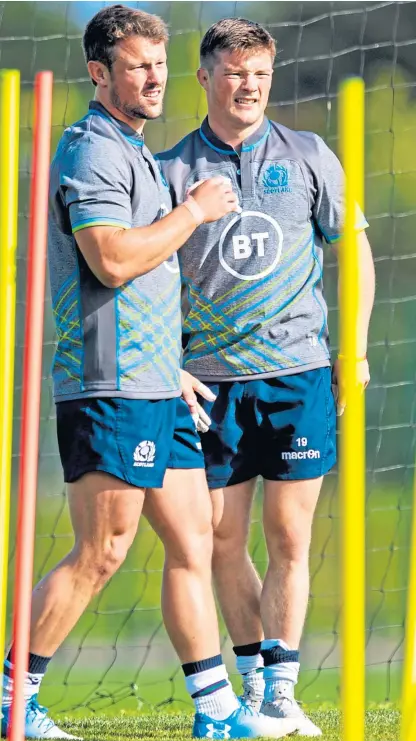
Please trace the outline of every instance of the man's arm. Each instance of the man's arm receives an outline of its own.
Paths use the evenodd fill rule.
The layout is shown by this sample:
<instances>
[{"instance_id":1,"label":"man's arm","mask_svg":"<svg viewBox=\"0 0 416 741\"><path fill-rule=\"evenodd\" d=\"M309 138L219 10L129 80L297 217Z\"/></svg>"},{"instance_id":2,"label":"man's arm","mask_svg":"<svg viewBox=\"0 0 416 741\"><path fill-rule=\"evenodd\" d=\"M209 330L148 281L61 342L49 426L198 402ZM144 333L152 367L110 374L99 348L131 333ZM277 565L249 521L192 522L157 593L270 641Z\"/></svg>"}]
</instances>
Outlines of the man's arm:
<instances>
[{"instance_id":1,"label":"man's arm","mask_svg":"<svg viewBox=\"0 0 416 741\"><path fill-rule=\"evenodd\" d=\"M375 294L375 271L371 248L365 231L360 231L357 236L358 246L359 272L358 303L358 321L357 332L358 336L357 349L357 358L364 358L367 352L368 332ZM339 260L339 249L334 244L334 250Z\"/></svg>"},{"instance_id":2,"label":"man's arm","mask_svg":"<svg viewBox=\"0 0 416 741\"><path fill-rule=\"evenodd\" d=\"M107 226L88 227L76 232L75 239L90 269L103 285L110 288L117 288L134 278L146 273L161 264L186 242L197 226L197 222L190 212L183 205L150 226L123 229Z\"/></svg>"},{"instance_id":3,"label":"man's arm","mask_svg":"<svg viewBox=\"0 0 416 741\"><path fill-rule=\"evenodd\" d=\"M91 226L76 231L75 236L78 246L91 270L105 287L116 288L137 277L150 271L162 263L180 248L192 234L199 223L214 221L237 208L237 199L230 185L222 177L216 177L205 182L192 192L193 207L190 211L185 203L177 207L169 214L149 226L124 229L113 226ZM200 214L200 219L195 215L194 206Z\"/></svg>"},{"instance_id":4,"label":"man's arm","mask_svg":"<svg viewBox=\"0 0 416 741\"><path fill-rule=\"evenodd\" d=\"M313 210L314 220L327 242L338 252L336 245L343 233L345 217L345 190L344 183L345 177L340 163L336 156L327 146L320 137L316 137L319 159L318 191ZM363 214L357 206L356 213L356 225L359 255L360 284L359 289L358 348L358 357L366 356L368 330L370 318L374 300L375 286L375 280L374 265L370 246L364 229L368 225Z\"/></svg>"},{"instance_id":5,"label":"man's arm","mask_svg":"<svg viewBox=\"0 0 416 741\"><path fill-rule=\"evenodd\" d=\"M370 245L366 234L363 230L357 235L359 259L358 315L357 326L357 381L362 390L366 388L370 380L370 374L367 356L368 328L374 302L375 290L375 269ZM337 411L338 416L343 414L346 404L345 390L342 380L341 363L338 358L333 365L333 378L338 388ZM339 250L334 246L336 254L339 260Z\"/></svg>"},{"instance_id":6,"label":"man's arm","mask_svg":"<svg viewBox=\"0 0 416 741\"><path fill-rule=\"evenodd\" d=\"M131 169L117 142L92 132L88 132L68 145L61 156L59 190L56 197L61 199L68 212L70 227L78 246L91 270L106 287L117 287L151 270L161 264L182 246L200 223L217 220L237 207L237 199L230 184L221 177L213 178L197 188L186 202L165 217L148 226L132 227L131 193L132 181ZM145 200L150 196L145 192L139 195Z\"/></svg>"},{"instance_id":7,"label":"man's arm","mask_svg":"<svg viewBox=\"0 0 416 741\"><path fill-rule=\"evenodd\" d=\"M358 237L359 265L359 272L360 276L359 287L358 324L358 357L366 356L367 348L369 323L373 307L375 295L375 268L370 245L365 231L359 233Z\"/></svg>"},{"instance_id":8,"label":"man's arm","mask_svg":"<svg viewBox=\"0 0 416 741\"><path fill-rule=\"evenodd\" d=\"M313 211L315 221L326 240L338 252L336 243L342 236L345 218L345 205L344 174L340 163L335 155L320 138L316 137L319 156L318 192ZM361 388L365 389L369 382L370 378L369 368L366 356L369 322L374 301L375 283L374 265L370 246L364 228L368 225L362 213L357 207L356 223L359 257L358 326L357 359L361 358L357 363L357 379ZM342 414L345 407L345 391L343 385L343 375L340 371L341 362L336 359L333 369L333 378L338 387L338 414Z\"/></svg>"}]
</instances>

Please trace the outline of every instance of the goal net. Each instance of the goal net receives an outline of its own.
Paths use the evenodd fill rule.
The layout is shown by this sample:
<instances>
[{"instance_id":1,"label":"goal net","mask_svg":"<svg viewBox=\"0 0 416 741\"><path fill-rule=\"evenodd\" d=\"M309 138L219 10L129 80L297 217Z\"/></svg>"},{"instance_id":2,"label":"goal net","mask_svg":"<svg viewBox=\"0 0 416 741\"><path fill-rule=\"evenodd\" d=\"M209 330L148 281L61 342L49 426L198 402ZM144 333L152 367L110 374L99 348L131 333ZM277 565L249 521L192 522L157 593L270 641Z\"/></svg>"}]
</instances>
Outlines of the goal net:
<instances>
[{"instance_id":1,"label":"goal net","mask_svg":"<svg viewBox=\"0 0 416 741\"><path fill-rule=\"evenodd\" d=\"M322 135L336 151L337 85L345 75L362 74L366 83L366 214L370 224L369 235L376 261L377 297L371 326L369 353L372 381L367 393L367 684L369 701L394 701L399 694L409 543L409 529L416 432L416 145L416 2L253 2L154 2L129 4L160 14L170 24L169 79L163 118L146 126L146 140L153 152L168 147L199 124L205 113L204 96L195 79L201 35L213 21L233 14L264 23L276 38L278 49L268 115L291 128L312 130ZM54 659L46 677L41 697L53 711L105 712L154 707L188 707L181 671L164 629L159 608L163 559L162 545L144 520L125 564L89 608ZM31 143L33 76L39 69L52 69L55 75L53 113L53 151L65 126L84 115L93 90L87 76L81 49L82 30L87 20L105 3L100 2L0 2L0 66L21 68L22 81L17 333L13 471L15 482L18 457L24 306L26 282L27 217ZM327 476L315 519L311 557L311 596L301 654L302 667L298 696L307 701L338 702L340 657L339 514L337 479L336 471ZM50 370L56 341L48 288L45 312L39 475L34 574L37 581L71 548L72 538L57 447L54 406L51 393ZM324 272L333 347L337 342L336 261L329 248ZM261 525L261 490L255 503L250 541L251 552L261 575L267 564ZM222 626L224 656L231 672L235 671L230 642ZM14 552L11 548L10 591L13 585Z\"/></svg>"}]
</instances>

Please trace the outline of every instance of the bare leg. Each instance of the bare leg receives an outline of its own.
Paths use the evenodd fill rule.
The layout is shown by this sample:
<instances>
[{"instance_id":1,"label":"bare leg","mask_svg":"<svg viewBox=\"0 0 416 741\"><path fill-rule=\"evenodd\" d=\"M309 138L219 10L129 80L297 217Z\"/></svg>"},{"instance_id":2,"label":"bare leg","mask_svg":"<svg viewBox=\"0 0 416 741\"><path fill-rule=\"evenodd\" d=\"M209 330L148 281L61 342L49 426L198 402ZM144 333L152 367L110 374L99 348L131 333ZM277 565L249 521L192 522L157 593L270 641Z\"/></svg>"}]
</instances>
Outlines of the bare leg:
<instances>
[{"instance_id":1,"label":"bare leg","mask_svg":"<svg viewBox=\"0 0 416 741\"><path fill-rule=\"evenodd\" d=\"M322 477L313 480L294 481L264 482L264 529L269 557L269 564L264 583L261 601L261 613L266 638L281 638L293 649L298 648L304 624L309 594L309 552L313 517L322 484Z\"/></svg>"},{"instance_id":2,"label":"bare leg","mask_svg":"<svg viewBox=\"0 0 416 741\"><path fill-rule=\"evenodd\" d=\"M234 645L243 645L262 641L263 633L260 615L261 582L249 555L247 547L251 510L256 483L256 479L238 485L211 491L214 508L214 541L213 572L215 585L224 620Z\"/></svg>"},{"instance_id":3,"label":"bare leg","mask_svg":"<svg viewBox=\"0 0 416 741\"><path fill-rule=\"evenodd\" d=\"M162 610L167 631L182 663L194 662L220 654L220 647L217 617L211 583L212 533L212 506L207 486L204 469L167 469L163 489L152 489L147 492L144 508L144 514L163 542L166 555L164 569L162 593Z\"/></svg>"},{"instance_id":4,"label":"bare leg","mask_svg":"<svg viewBox=\"0 0 416 741\"><path fill-rule=\"evenodd\" d=\"M264 583L261 601L261 612L266 639L278 639L284 643L275 655L276 646L271 645L263 652L265 663L265 698L261 711L270 717L289 718L297 721L300 735L319 736L322 732L305 714L295 700L294 689L298 679L299 659L291 653L298 649L303 629L309 596L309 551L313 518L322 483L322 476L316 479L293 481L264 481L264 507L263 512L264 528L269 558L269 564Z\"/></svg>"},{"instance_id":5,"label":"bare leg","mask_svg":"<svg viewBox=\"0 0 416 741\"><path fill-rule=\"evenodd\" d=\"M94 472L84 476L75 483L68 486L68 498L75 539L74 549L35 587L32 599L32 620L30 638L30 651L41 656L51 657L74 626L91 600L102 588L123 562L135 535L144 499L144 490L128 486L120 480L102 473Z\"/></svg>"},{"instance_id":6,"label":"bare leg","mask_svg":"<svg viewBox=\"0 0 416 741\"><path fill-rule=\"evenodd\" d=\"M144 508L144 514L163 541L166 555L163 584L162 605L165 624L171 640L183 664L191 664L194 670L186 677L187 687L194 698L197 712L202 714L196 723L205 739L214 735L229 737L231 722L241 737L256 736L279 738L295 730L297 725L294 721L285 719L270 719L250 712L238 703L230 685L215 688L215 682L227 681L227 673L222 663L208 672L197 666L201 660L215 657L221 653L216 612L211 582L212 536L212 506L207 486L204 470L170 470L166 473L163 489L155 489L147 492ZM218 721L234 718L216 733L211 721L213 717ZM208 682L204 688L211 686L212 692L206 695L199 696L198 690L202 689L200 682ZM219 670L213 681L212 673ZM208 714L209 723L202 719Z\"/></svg>"}]
</instances>

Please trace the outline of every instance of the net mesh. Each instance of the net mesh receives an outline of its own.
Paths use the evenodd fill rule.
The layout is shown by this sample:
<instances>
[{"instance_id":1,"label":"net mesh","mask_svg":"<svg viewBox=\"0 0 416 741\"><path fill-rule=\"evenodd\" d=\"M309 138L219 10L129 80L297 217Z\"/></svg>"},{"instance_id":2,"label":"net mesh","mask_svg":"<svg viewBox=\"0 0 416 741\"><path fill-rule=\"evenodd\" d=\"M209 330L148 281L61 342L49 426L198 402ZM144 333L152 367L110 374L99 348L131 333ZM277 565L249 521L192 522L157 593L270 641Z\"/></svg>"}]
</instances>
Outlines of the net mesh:
<instances>
[{"instance_id":1,"label":"net mesh","mask_svg":"<svg viewBox=\"0 0 416 741\"><path fill-rule=\"evenodd\" d=\"M201 33L219 17L244 16L265 24L277 40L278 52L268 114L288 127L317 131L336 151L337 85L345 75L362 74L366 83L366 208L377 271L377 298L371 326L369 353L372 381L367 393L367 698L372 701L396 700L399 692L409 543L409 519L416 435L416 293L414 277L416 273L416 147L416 3L412 2L198 2L152 2L129 4L161 15L170 25L169 61L170 75L163 118L146 129L146 140L154 152L169 146L199 124L205 113L204 97L195 79ZM55 711L88 712L184 705L188 702L179 666L164 630L159 609L163 553L157 538L144 520L125 564L89 608L57 654L46 677L41 698ZM16 371L13 470L16 481L22 361L28 195L30 165L33 76L40 69L52 69L55 76L53 114L53 150L65 126L83 115L93 91L87 77L80 44L84 24L105 3L91 2L0 2L0 67L20 67L22 84ZM339 584L338 569L339 517L336 472L327 476L315 520L311 557L311 597L301 655L300 699L337 702L339 677ZM72 538L57 450L54 406L51 394L50 374L55 338L49 291L46 296L38 499L36 530L35 575L39 580L71 547ZM337 346L336 263L328 250L324 275L333 346ZM260 573L265 573L266 555L260 519L261 490L254 509L250 540L251 552ZM230 643L222 629L224 654L230 669L234 668Z\"/></svg>"}]
</instances>

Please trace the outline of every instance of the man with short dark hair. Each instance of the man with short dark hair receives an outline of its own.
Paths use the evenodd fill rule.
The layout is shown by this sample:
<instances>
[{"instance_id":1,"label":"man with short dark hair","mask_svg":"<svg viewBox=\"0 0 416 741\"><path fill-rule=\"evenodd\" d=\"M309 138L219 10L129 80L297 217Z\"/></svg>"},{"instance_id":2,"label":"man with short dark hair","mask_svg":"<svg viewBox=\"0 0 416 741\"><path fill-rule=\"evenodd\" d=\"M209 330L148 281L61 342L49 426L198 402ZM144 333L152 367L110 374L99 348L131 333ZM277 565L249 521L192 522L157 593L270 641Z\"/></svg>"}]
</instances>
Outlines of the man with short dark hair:
<instances>
[{"instance_id":1,"label":"man with short dark hair","mask_svg":"<svg viewBox=\"0 0 416 741\"><path fill-rule=\"evenodd\" d=\"M243 212L202 227L187 240L179 255L184 294L184 367L210 386L217 399L202 404L212 419L211 429L201 439L214 506L214 544L213 571L219 601L237 656L237 667L243 678L245 701L270 716L297 718L301 734L313 736L322 733L297 705L293 694L299 671L299 647L307 606L309 582L308 559L313 517L324 475L335 464L335 401L332 395L327 313L322 287L323 243L333 244L342 234L344 215L343 174L339 161L319 136L309 132L294 132L264 116L272 81L275 43L268 31L252 21L236 18L219 20L206 33L201 44L201 66L196 75L207 95L208 115L200 127L158 158L175 204L181 204L194 185L217 174L230 178ZM367 333L374 295L374 268L362 214L357 221L360 255L358 376L363 389L370 380L366 355ZM263 586L247 552L250 513L258 475L263 478L264 497L263 518L269 561ZM338 378L338 362L334 364L334 377Z\"/></svg>"},{"instance_id":2,"label":"man with short dark hair","mask_svg":"<svg viewBox=\"0 0 416 741\"><path fill-rule=\"evenodd\" d=\"M212 394L188 374L183 374L185 400L181 398L180 365L181 316L178 250L202 222L210 222L236 210L237 204L230 182L220 177L209 179L172 212L169 194L142 134L145 121L160 116L167 77L166 51L167 29L161 18L120 5L103 8L89 23L84 34L84 51L96 94L85 117L65 130L52 163L50 187L49 258L53 308L58 338L53 374L59 446L75 539L71 552L38 584L33 593L29 664L25 685L26 713L25 736L32 738L74 738L57 727L37 701L39 687L49 661L90 602L122 564L134 538L142 510L163 542L165 552L162 609L167 631L183 666L187 688L196 705L194 736L230 738L269 736L278 738L295 729L296 724L250 713L234 696L221 656L216 613L211 584L212 508L206 482L202 452L191 410L196 410L195 387L212 398ZM3 678L2 733L6 732L13 691L12 654L8 654Z\"/></svg>"}]
</instances>

